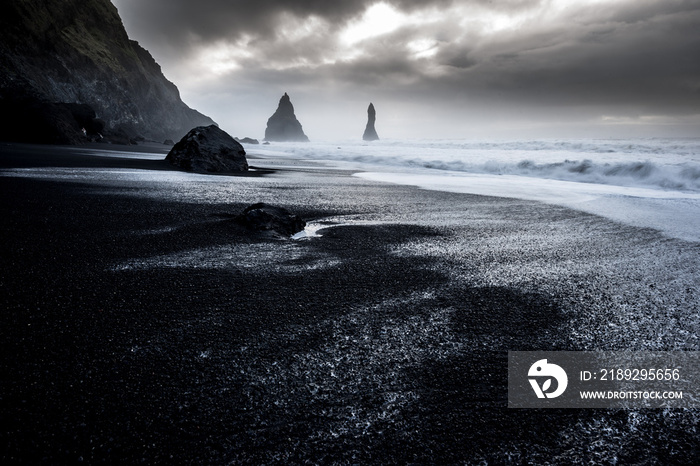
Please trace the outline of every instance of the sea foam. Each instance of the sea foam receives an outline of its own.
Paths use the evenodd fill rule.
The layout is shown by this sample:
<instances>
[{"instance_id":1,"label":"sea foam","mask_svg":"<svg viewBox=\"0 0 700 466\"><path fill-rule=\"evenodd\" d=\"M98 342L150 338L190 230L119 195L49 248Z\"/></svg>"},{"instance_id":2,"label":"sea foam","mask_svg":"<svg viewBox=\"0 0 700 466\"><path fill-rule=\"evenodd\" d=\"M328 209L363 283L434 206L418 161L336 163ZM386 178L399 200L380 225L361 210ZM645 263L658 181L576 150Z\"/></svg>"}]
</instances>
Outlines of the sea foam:
<instances>
[{"instance_id":1,"label":"sea foam","mask_svg":"<svg viewBox=\"0 0 700 466\"><path fill-rule=\"evenodd\" d=\"M700 139L643 139L639 140L557 140L501 141L425 140L406 141L386 140L369 143L358 141L347 141L340 143L278 144L254 152L266 155L283 154L315 160L333 160L353 164L358 168L365 168L369 165L407 170L426 169L497 175L513 175L589 183L695 191L700 192Z\"/></svg>"},{"instance_id":2,"label":"sea foam","mask_svg":"<svg viewBox=\"0 0 700 466\"><path fill-rule=\"evenodd\" d=\"M638 139L628 140L436 141L427 140L407 141L384 140L371 143L352 141L340 143L278 144L255 151L263 156L285 155L305 159L333 161L337 165L357 171L356 175L365 179L417 186L426 189L525 199L562 205L592 213L634 226L652 228L673 237L691 241L700 241L700 139Z\"/></svg>"}]
</instances>

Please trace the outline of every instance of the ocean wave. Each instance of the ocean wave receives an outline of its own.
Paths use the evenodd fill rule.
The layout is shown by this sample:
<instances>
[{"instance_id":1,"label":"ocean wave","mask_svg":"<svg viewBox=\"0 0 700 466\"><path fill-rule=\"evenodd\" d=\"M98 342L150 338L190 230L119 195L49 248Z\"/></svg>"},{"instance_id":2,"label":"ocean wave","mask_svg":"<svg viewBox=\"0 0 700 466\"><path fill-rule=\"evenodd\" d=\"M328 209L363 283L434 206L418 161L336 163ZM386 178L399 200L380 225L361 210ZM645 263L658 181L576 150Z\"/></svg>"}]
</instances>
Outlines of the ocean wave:
<instances>
[{"instance_id":1,"label":"ocean wave","mask_svg":"<svg viewBox=\"0 0 700 466\"><path fill-rule=\"evenodd\" d=\"M533 140L505 140L489 141L467 140L422 140L410 141L418 146L435 149L461 150L469 152L488 151L523 152L559 152L605 154L616 154L681 155L700 156L700 139L694 138L667 139L661 138L650 138L648 139L606 139L564 140L551 139ZM394 140L386 142L386 146L407 146L407 141Z\"/></svg>"},{"instance_id":2,"label":"ocean wave","mask_svg":"<svg viewBox=\"0 0 700 466\"><path fill-rule=\"evenodd\" d=\"M588 159L582 160L567 160L557 163L539 164L531 160L523 160L513 165L485 165L483 172L493 174L507 174L538 177L580 182L621 185L626 186L641 186L660 187L666 189L700 191L700 165L660 165L647 161L637 161L626 163L602 164L596 163Z\"/></svg>"},{"instance_id":3,"label":"ocean wave","mask_svg":"<svg viewBox=\"0 0 700 466\"><path fill-rule=\"evenodd\" d=\"M424 169L502 175L514 175L579 182L656 188L687 191L700 191L700 139L644 139L640 140L543 140L521 141L468 141L464 140L382 141L370 144L361 144L353 141L339 144L314 143L307 145L296 145L281 149L285 152L311 159L330 159L364 165L395 167L416 170Z\"/></svg>"},{"instance_id":4,"label":"ocean wave","mask_svg":"<svg viewBox=\"0 0 700 466\"><path fill-rule=\"evenodd\" d=\"M414 160L408 161L407 166L421 167L430 169L502 175L515 175L580 182L629 186L657 187L666 189L700 191L700 164L662 165L647 161L636 161L625 163L596 163L589 159L579 160L568 160L552 163L538 163L530 158L514 163L492 160L480 165L476 165L455 160L445 161L434 160L430 161Z\"/></svg>"}]
</instances>

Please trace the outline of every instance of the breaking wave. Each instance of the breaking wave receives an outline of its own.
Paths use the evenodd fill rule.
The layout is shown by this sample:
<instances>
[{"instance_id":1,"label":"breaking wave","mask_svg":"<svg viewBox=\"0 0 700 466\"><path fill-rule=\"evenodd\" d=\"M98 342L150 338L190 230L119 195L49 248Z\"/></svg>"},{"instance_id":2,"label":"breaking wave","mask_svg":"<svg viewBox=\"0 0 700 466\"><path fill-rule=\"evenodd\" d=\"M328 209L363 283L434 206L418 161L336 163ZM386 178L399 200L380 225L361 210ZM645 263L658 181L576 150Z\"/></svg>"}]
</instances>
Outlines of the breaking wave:
<instances>
[{"instance_id":1,"label":"breaking wave","mask_svg":"<svg viewBox=\"0 0 700 466\"><path fill-rule=\"evenodd\" d=\"M311 159L328 159L361 164L377 165L415 170L424 169L503 175L513 175L591 183L659 188L669 190L700 191L700 139L679 139L589 140L475 141L451 140L426 140L410 141L384 140L369 144L352 141L339 144L321 143L300 144L274 147L273 151L280 151Z\"/></svg>"},{"instance_id":2,"label":"breaking wave","mask_svg":"<svg viewBox=\"0 0 700 466\"><path fill-rule=\"evenodd\" d=\"M700 164L662 165L649 161L639 162L597 163L589 159L582 160L566 160L554 163L538 163L533 160L523 160L514 164L504 163L495 161L486 163L482 166L466 166L453 163L443 164L427 163L424 167L460 171L494 174L504 174L526 176L581 182L630 186L637 186L660 187L666 189L700 191Z\"/></svg>"}]
</instances>

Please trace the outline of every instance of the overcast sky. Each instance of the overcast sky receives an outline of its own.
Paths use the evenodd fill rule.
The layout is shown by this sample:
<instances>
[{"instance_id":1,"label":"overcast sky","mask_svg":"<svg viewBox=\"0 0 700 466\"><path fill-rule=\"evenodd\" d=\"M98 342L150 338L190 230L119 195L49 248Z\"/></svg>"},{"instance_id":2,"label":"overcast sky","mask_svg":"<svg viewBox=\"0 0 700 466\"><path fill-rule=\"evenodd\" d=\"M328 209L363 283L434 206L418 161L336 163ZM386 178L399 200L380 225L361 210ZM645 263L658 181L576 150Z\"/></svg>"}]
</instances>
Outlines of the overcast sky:
<instances>
[{"instance_id":1,"label":"overcast sky","mask_svg":"<svg viewBox=\"0 0 700 466\"><path fill-rule=\"evenodd\" d=\"M223 129L235 136L261 138L280 97L287 91L306 134L313 140L360 139L366 122L366 107L373 101L377 112L377 130L381 138L584 137L603 137L700 135L700 0L382 0L252 0L113 0L131 38L140 42L160 63L167 78L179 86L184 102L216 120Z\"/></svg>"}]
</instances>

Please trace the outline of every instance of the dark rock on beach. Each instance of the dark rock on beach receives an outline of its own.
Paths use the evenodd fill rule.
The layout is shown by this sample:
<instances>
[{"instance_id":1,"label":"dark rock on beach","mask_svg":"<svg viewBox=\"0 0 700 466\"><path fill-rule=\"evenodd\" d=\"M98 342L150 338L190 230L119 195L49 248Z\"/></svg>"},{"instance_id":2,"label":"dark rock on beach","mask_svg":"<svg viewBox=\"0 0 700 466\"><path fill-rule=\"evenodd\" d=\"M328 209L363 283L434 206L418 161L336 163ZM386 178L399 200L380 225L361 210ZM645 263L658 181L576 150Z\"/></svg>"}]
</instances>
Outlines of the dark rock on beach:
<instances>
[{"instance_id":1,"label":"dark rock on beach","mask_svg":"<svg viewBox=\"0 0 700 466\"><path fill-rule=\"evenodd\" d=\"M245 137L241 139L240 138L236 138L237 141L244 144L251 144L255 145L259 144L259 141L256 139L251 138L247 137Z\"/></svg>"},{"instance_id":2,"label":"dark rock on beach","mask_svg":"<svg viewBox=\"0 0 700 466\"><path fill-rule=\"evenodd\" d=\"M232 137L215 125L205 127L197 127L188 132L169 152L165 160L174 166L184 170L205 173L220 173L243 172L249 170L244 148Z\"/></svg>"},{"instance_id":3,"label":"dark rock on beach","mask_svg":"<svg viewBox=\"0 0 700 466\"><path fill-rule=\"evenodd\" d=\"M139 136L153 140L178 139L194 126L213 124L212 120L184 104L175 85L164 77L160 67L149 53L136 42L129 39L115 6L108 0L67 0L59 2L49 2L38 0L3 2L0 27L0 116L3 122L0 138L4 140L43 143L66 143L71 144L104 138L108 142L126 143Z\"/></svg>"},{"instance_id":4,"label":"dark rock on beach","mask_svg":"<svg viewBox=\"0 0 700 466\"><path fill-rule=\"evenodd\" d=\"M273 231L283 235L290 236L303 230L307 223L296 215L283 208L263 203L256 203L246 208L241 214L236 217L236 222L253 230L260 231Z\"/></svg>"},{"instance_id":5,"label":"dark rock on beach","mask_svg":"<svg viewBox=\"0 0 700 466\"><path fill-rule=\"evenodd\" d=\"M376 113L375 109L372 103L370 103L367 111L368 113L368 121L363 136L363 140L367 141L371 141L378 140L379 138L375 129Z\"/></svg>"},{"instance_id":6,"label":"dark rock on beach","mask_svg":"<svg viewBox=\"0 0 700 466\"><path fill-rule=\"evenodd\" d=\"M276 112L268 119L267 126L265 133L265 141L293 141L308 142L309 140L303 131L302 126L295 116L294 108L287 93L281 98Z\"/></svg>"}]
</instances>

